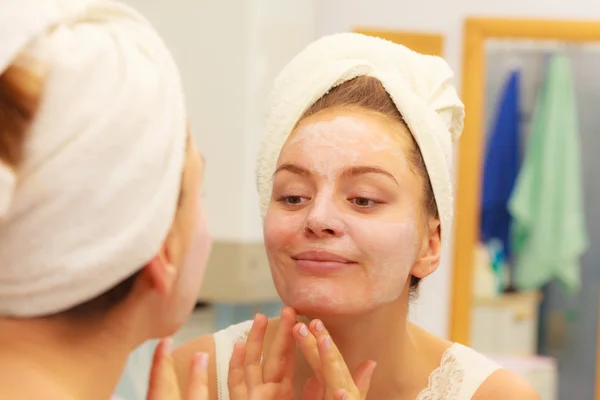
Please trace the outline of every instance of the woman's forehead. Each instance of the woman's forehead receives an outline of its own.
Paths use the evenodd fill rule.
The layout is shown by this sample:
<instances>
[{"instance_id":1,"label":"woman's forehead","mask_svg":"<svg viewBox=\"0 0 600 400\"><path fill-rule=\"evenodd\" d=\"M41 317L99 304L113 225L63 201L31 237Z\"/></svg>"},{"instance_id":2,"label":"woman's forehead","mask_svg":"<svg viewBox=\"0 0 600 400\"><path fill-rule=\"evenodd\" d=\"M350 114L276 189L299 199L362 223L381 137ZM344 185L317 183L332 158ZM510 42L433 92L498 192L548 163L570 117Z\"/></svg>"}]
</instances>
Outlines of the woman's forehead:
<instances>
[{"instance_id":1,"label":"woman's forehead","mask_svg":"<svg viewBox=\"0 0 600 400\"><path fill-rule=\"evenodd\" d=\"M366 113L347 112L343 113L321 113L313 115L299 124L283 148L280 157L280 164L283 159L302 157L312 158L325 156L333 163L343 160L351 162L359 158L367 159L371 156L389 155L401 159L406 159L404 140L398 140L400 136L410 135L409 131L401 132L402 124L392 125L377 115L370 115Z\"/></svg>"}]
</instances>

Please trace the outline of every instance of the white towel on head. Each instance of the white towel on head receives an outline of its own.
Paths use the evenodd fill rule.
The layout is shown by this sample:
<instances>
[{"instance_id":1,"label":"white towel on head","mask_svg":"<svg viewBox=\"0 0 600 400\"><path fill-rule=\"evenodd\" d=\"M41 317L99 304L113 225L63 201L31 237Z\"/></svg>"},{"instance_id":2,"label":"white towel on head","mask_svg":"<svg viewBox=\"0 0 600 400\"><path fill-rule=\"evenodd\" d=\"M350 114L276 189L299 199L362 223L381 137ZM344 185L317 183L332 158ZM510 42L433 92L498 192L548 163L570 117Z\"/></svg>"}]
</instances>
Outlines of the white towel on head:
<instances>
[{"instance_id":1,"label":"white towel on head","mask_svg":"<svg viewBox=\"0 0 600 400\"><path fill-rule=\"evenodd\" d=\"M453 197L451 176L453 141L458 139L463 129L464 108L452 83L453 72L442 58L420 54L400 45L382 39L354 33L341 33L324 37L312 43L289 63L277 77L270 98L270 105L267 121L267 131L260 148L257 165L257 183L260 199L261 213L264 218L271 196L273 177L281 149L304 111L335 86L358 76L367 75L378 79L390 95L411 131L422 153L433 189L441 220L443 243L451 230L453 210Z\"/></svg>"},{"instance_id":2,"label":"white towel on head","mask_svg":"<svg viewBox=\"0 0 600 400\"><path fill-rule=\"evenodd\" d=\"M101 294L138 270L157 253L172 224L179 194L185 155L187 133L185 108L179 72L167 48L149 23L135 11L119 2L107 0L4 0L0 6L0 73L15 60L19 52L39 62L44 68L44 89L40 107L28 135L23 163L14 171L4 168L5 179L0 179L0 203L7 205L0 217L0 315L31 317L60 312Z\"/></svg>"}]
</instances>

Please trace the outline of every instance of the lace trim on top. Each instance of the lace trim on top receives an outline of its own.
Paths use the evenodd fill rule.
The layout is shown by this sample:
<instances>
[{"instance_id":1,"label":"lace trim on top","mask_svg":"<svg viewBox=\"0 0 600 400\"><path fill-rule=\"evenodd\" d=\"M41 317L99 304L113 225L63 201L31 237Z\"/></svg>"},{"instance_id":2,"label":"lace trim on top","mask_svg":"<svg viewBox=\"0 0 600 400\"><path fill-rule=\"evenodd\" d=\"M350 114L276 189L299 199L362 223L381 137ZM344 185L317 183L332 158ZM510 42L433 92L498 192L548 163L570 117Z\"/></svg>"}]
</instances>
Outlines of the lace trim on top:
<instances>
[{"instance_id":1,"label":"lace trim on top","mask_svg":"<svg viewBox=\"0 0 600 400\"><path fill-rule=\"evenodd\" d=\"M451 345L444 353L439 366L430 373L427 387L420 392L416 400L448 400L456 398L460 391L465 375L465 370L460 365L452 351L455 345Z\"/></svg>"}]
</instances>

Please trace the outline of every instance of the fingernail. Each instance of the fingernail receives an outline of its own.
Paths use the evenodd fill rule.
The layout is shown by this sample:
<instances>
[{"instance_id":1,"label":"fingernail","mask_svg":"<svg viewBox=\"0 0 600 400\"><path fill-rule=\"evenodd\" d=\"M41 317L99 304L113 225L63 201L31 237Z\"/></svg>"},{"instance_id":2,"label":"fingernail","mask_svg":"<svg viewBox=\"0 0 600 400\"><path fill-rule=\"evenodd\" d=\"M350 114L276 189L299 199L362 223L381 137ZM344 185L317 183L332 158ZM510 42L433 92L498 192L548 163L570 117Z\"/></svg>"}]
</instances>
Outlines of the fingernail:
<instances>
[{"instance_id":1,"label":"fingernail","mask_svg":"<svg viewBox=\"0 0 600 400\"><path fill-rule=\"evenodd\" d=\"M177 268L172 264L167 264L166 266L166 270L168 274L173 275L175 275L177 272Z\"/></svg>"},{"instance_id":2,"label":"fingernail","mask_svg":"<svg viewBox=\"0 0 600 400\"><path fill-rule=\"evenodd\" d=\"M309 332L308 331L308 327L307 329L306 325L302 324L302 325L299 330L299 332L300 336L305 337L307 337Z\"/></svg>"},{"instance_id":3,"label":"fingernail","mask_svg":"<svg viewBox=\"0 0 600 400\"><path fill-rule=\"evenodd\" d=\"M329 336L327 336L324 341L324 347L327 349L331 348L332 342L331 337Z\"/></svg>"},{"instance_id":4,"label":"fingernail","mask_svg":"<svg viewBox=\"0 0 600 400\"><path fill-rule=\"evenodd\" d=\"M348 398L348 394L347 390L343 389L339 389L335 394L335 400L345 400Z\"/></svg>"},{"instance_id":5,"label":"fingernail","mask_svg":"<svg viewBox=\"0 0 600 400\"><path fill-rule=\"evenodd\" d=\"M206 370L208 367L209 355L206 353L197 353L196 356L196 362L198 367L202 370Z\"/></svg>"},{"instance_id":6,"label":"fingernail","mask_svg":"<svg viewBox=\"0 0 600 400\"><path fill-rule=\"evenodd\" d=\"M319 320L316 324L315 328L317 332L322 332L324 330L324 326L322 322L320 321Z\"/></svg>"},{"instance_id":7,"label":"fingernail","mask_svg":"<svg viewBox=\"0 0 600 400\"><path fill-rule=\"evenodd\" d=\"M164 348L167 354L171 354L173 350L173 339L169 337L164 339Z\"/></svg>"}]
</instances>

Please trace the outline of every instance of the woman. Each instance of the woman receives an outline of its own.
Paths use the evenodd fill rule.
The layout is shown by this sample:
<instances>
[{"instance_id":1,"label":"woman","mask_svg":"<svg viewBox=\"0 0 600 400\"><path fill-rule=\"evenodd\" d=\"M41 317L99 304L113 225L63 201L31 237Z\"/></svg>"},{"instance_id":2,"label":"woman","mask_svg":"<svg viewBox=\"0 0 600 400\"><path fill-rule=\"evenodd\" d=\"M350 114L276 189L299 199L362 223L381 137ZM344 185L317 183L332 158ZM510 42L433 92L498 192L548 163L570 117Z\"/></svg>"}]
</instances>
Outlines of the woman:
<instances>
[{"instance_id":1,"label":"woman","mask_svg":"<svg viewBox=\"0 0 600 400\"><path fill-rule=\"evenodd\" d=\"M443 59L418 54L402 46L358 34L338 34L317 40L289 63L276 80L265 138L258 161L258 188L264 220L264 239L274 281L282 301L302 316L293 334L298 338L313 330L332 337L351 371L366 359L378 362L367 398L372 399L537 399L537 395L526 382L472 350L431 335L407 321L410 296L418 290L419 282L435 271L439 264L442 245L446 243L452 223L451 144L461 134L464 112L451 81L452 74ZM234 399L225 385L227 370L222 368L235 340L244 339L250 324L243 323L186 344L175 353L181 383L187 382L186 363L192 353L202 351L210 353L209 380L219 393L218 400ZM299 399L303 383L312 378L322 379L316 359L309 357L296 357L293 398ZM267 353L273 342L273 332L286 322L276 318L269 323L264 344Z\"/></svg>"},{"instance_id":2,"label":"woman","mask_svg":"<svg viewBox=\"0 0 600 400\"><path fill-rule=\"evenodd\" d=\"M185 109L179 74L173 59L154 29L132 9L112 1L3 1L0 12L0 261L0 399L110 399L131 351L149 338L169 336L183 324L192 310L211 246L198 189L203 177L203 164L187 131ZM194 365L200 372L208 357L202 354Z\"/></svg>"},{"instance_id":3,"label":"woman","mask_svg":"<svg viewBox=\"0 0 600 400\"><path fill-rule=\"evenodd\" d=\"M178 69L164 44L145 19L125 5L107 0L78 0L71 1L21 0L0 3L0 355L0 399L110 399L131 351L146 340L172 335L187 319L194 306L211 244L199 192L204 166L187 129L185 106ZM263 374L262 365L252 371L243 370L245 347L239 345L229 372L244 399L276 399L287 375L274 357L284 348L276 343L272 357L264 360L265 373L273 377L260 382L250 380L253 372ZM156 350L148 398L158 400L177 400L181 396L173 373L169 340L163 340ZM191 378L183 393L188 400L207 399L206 370L209 356L202 352L193 355L187 367ZM343 376L336 372L330 376L338 379ZM329 364L339 361L339 354Z\"/></svg>"}]
</instances>

